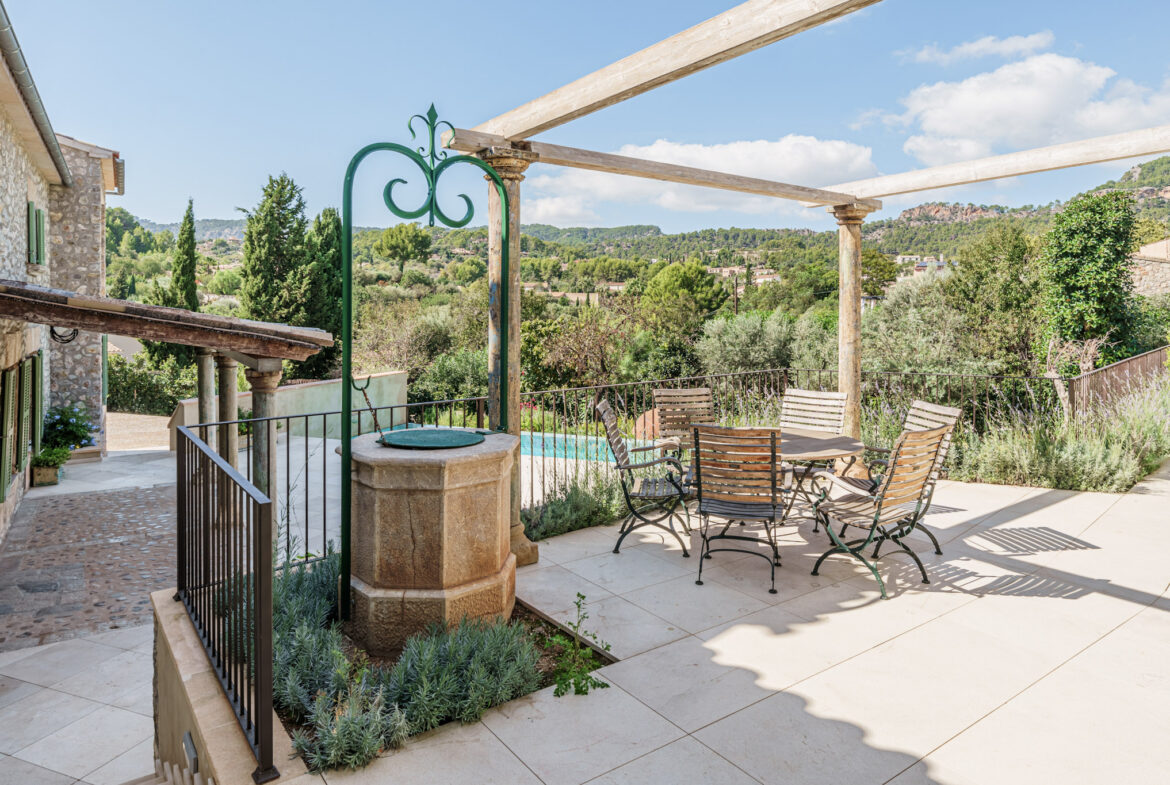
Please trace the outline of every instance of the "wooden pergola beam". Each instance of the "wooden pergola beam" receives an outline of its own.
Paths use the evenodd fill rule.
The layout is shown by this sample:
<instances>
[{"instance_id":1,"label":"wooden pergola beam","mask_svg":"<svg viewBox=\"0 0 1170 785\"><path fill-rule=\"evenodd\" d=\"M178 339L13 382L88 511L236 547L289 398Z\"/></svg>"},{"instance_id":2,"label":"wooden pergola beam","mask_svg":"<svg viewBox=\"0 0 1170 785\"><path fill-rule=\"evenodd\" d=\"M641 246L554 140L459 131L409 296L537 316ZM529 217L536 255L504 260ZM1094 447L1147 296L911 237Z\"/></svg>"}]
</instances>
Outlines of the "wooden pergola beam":
<instances>
[{"instance_id":1,"label":"wooden pergola beam","mask_svg":"<svg viewBox=\"0 0 1170 785\"><path fill-rule=\"evenodd\" d=\"M1170 125L1156 127L1013 153L835 185L832 190L846 191L870 198L929 190L1135 157L1170 152Z\"/></svg>"},{"instance_id":2,"label":"wooden pergola beam","mask_svg":"<svg viewBox=\"0 0 1170 785\"><path fill-rule=\"evenodd\" d=\"M443 145L451 149L471 153L489 152L494 154L509 149L518 149L536 155L536 162L676 183L722 189L742 193L795 200L811 204L828 206L855 205L874 210L881 208L881 202L873 199L858 199L848 193L825 190L679 165L534 141L511 142L502 136L464 129L455 129L444 134Z\"/></svg>"},{"instance_id":3,"label":"wooden pergola beam","mask_svg":"<svg viewBox=\"0 0 1170 785\"><path fill-rule=\"evenodd\" d=\"M496 134L511 140L524 139L691 74L833 20L880 1L876 0L751 0L477 126L473 130Z\"/></svg>"}]
</instances>

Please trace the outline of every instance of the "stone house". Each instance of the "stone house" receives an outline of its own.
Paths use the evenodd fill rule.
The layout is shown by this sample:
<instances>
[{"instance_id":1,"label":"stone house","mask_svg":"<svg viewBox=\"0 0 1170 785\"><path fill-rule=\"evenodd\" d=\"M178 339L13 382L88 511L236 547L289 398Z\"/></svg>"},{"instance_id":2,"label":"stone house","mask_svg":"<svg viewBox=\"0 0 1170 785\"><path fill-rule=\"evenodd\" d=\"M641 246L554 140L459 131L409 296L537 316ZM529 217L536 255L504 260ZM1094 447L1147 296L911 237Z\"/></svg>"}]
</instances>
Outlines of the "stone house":
<instances>
[{"instance_id":1,"label":"stone house","mask_svg":"<svg viewBox=\"0 0 1170 785\"><path fill-rule=\"evenodd\" d=\"M1141 295L1150 296L1170 293L1170 239L1163 240L1143 246L1131 257L1135 292Z\"/></svg>"},{"instance_id":2,"label":"stone house","mask_svg":"<svg viewBox=\"0 0 1170 785\"><path fill-rule=\"evenodd\" d=\"M105 194L123 191L123 164L118 153L55 134L4 9L0 6L0 227L0 280L102 294L105 286ZM3 355L0 359L0 540L6 534L10 518L28 486L30 456L39 449L44 414L51 405L83 405L99 425L104 421L103 335L60 330L24 319L4 318L0 320ZM93 452L100 456L104 437L100 432Z\"/></svg>"}]
</instances>

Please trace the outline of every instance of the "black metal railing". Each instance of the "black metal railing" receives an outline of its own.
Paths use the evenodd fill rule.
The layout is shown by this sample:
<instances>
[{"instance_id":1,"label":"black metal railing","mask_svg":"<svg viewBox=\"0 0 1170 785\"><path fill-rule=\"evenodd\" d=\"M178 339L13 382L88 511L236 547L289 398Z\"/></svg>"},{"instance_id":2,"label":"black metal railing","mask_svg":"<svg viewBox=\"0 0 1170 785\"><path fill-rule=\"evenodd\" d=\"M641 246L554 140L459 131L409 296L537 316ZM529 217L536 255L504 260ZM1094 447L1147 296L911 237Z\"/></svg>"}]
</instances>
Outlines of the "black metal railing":
<instances>
[{"instance_id":1,"label":"black metal railing","mask_svg":"<svg viewBox=\"0 0 1170 785\"><path fill-rule=\"evenodd\" d=\"M273 764L273 652L272 645L273 517L272 501L187 427L179 427L177 435L177 599L182 601L258 762L254 780L261 783L279 776Z\"/></svg>"}]
</instances>

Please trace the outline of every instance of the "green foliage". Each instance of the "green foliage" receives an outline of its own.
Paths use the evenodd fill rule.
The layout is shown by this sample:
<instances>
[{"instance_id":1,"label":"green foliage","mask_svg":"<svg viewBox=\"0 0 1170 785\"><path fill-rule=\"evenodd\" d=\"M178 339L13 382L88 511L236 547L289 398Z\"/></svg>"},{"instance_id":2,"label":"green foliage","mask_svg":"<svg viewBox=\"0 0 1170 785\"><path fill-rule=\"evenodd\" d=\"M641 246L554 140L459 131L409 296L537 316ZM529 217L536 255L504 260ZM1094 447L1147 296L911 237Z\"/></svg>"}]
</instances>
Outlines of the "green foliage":
<instances>
[{"instance_id":1,"label":"green foliage","mask_svg":"<svg viewBox=\"0 0 1170 785\"><path fill-rule=\"evenodd\" d=\"M534 507L520 510L525 533L530 540L536 541L584 528L612 524L624 511L622 491L619 482L613 474L597 471L581 476L574 476L545 491L542 503Z\"/></svg>"},{"instance_id":2,"label":"green foliage","mask_svg":"<svg viewBox=\"0 0 1170 785\"><path fill-rule=\"evenodd\" d=\"M305 237L305 262L297 271L289 286L298 307L290 316L290 323L299 326L318 328L331 333L335 339L334 346L322 350L305 361L292 365L292 375L296 378L323 379L331 374L339 361L342 324L341 310L343 270L342 247L342 222L335 208L325 208L314 220Z\"/></svg>"},{"instance_id":3,"label":"green foliage","mask_svg":"<svg viewBox=\"0 0 1170 785\"><path fill-rule=\"evenodd\" d=\"M553 642L562 648L556 663L554 697L560 697L572 691L574 695L586 695L592 689L609 688L609 684L593 675L592 671L597 667L596 656L590 647L584 642L584 638L588 638L604 651L610 651L610 645L601 641L595 633L585 632L581 629L589 616L584 607L586 596L578 591L575 602L576 620L565 623L572 633L571 637L559 633L553 636Z\"/></svg>"},{"instance_id":4,"label":"green foliage","mask_svg":"<svg viewBox=\"0 0 1170 785\"><path fill-rule=\"evenodd\" d=\"M234 269L222 269L217 271L207 285L208 292L221 295L234 295L239 292L243 280L240 274Z\"/></svg>"},{"instance_id":5,"label":"green foliage","mask_svg":"<svg viewBox=\"0 0 1170 785\"><path fill-rule=\"evenodd\" d=\"M175 358L169 357L156 367L144 354L138 354L128 360L121 355L111 353L109 357L107 406L110 411L170 416L180 400L192 397L196 394L196 370L193 365L181 366Z\"/></svg>"},{"instance_id":6,"label":"green foliage","mask_svg":"<svg viewBox=\"0 0 1170 785\"><path fill-rule=\"evenodd\" d=\"M107 258L115 256L118 252L124 235L131 232L140 225L138 221L129 211L121 207L107 208L105 213L106 235L106 248Z\"/></svg>"},{"instance_id":7,"label":"green foliage","mask_svg":"<svg viewBox=\"0 0 1170 785\"><path fill-rule=\"evenodd\" d=\"M401 273L404 269L407 262L424 262L428 257L432 242L431 235L413 222L406 222L384 229L373 249L381 256L397 262Z\"/></svg>"},{"instance_id":8,"label":"green foliage","mask_svg":"<svg viewBox=\"0 0 1170 785\"><path fill-rule=\"evenodd\" d=\"M301 190L285 173L275 177L269 177L258 206L247 215L241 272L243 283L240 290L240 303L245 317L263 321L291 323L302 307L298 297L299 291L288 283L301 280L306 259L305 241L306 221Z\"/></svg>"},{"instance_id":9,"label":"green foliage","mask_svg":"<svg viewBox=\"0 0 1170 785\"><path fill-rule=\"evenodd\" d=\"M448 274L455 283L466 286L484 277L487 272L487 264L478 257L470 257L452 265Z\"/></svg>"},{"instance_id":10,"label":"green foliage","mask_svg":"<svg viewBox=\"0 0 1170 785\"><path fill-rule=\"evenodd\" d=\"M94 427L90 414L84 408L73 406L50 408L45 416L41 443L44 448L65 448L70 450L95 444L92 435Z\"/></svg>"},{"instance_id":11,"label":"green foliage","mask_svg":"<svg viewBox=\"0 0 1170 785\"><path fill-rule=\"evenodd\" d=\"M459 350L438 355L433 361L411 385L409 390L411 402L441 400L486 396L488 389L488 361L486 349L476 350Z\"/></svg>"},{"instance_id":12,"label":"green foliage","mask_svg":"<svg viewBox=\"0 0 1170 785\"><path fill-rule=\"evenodd\" d=\"M694 376L700 372L700 363L694 347L685 337L671 334L658 336L647 330L639 330L633 337L618 366L618 379L622 381L641 381Z\"/></svg>"},{"instance_id":13,"label":"green foliage","mask_svg":"<svg viewBox=\"0 0 1170 785\"><path fill-rule=\"evenodd\" d=\"M1170 457L1170 385L1160 378L1103 407L1098 407L1066 422L1057 411L1035 412L1007 411L983 433L963 430L953 446L951 477L962 481L1020 485L1082 491L1125 492Z\"/></svg>"},{"instance_id":14,"label":"green foliage","mask_svg":"<svg viewBox=\"0 0 1170 785\"><path fill-rule=\"evenodd\" d=\"M885 287L895 281L897 277L897 265L892 258L873 248L864 248L861 255L862 278L862 290L865 295L880 296L884 294Z\"/></svg>"},{"instance_id":15,"label":"green foliage","mask_svg":"<svg viewBox=\"0 0 1170 785\"><path fill-rule=\"evenodd\" d=\"M1039 293L1041 268L1038 259L1038 244L1017 221L1002 221L962 251L963 262L956 271L945 278L943 287L948 304L962 313L970 345L975 353L993 362L996 372L1007 374L1027 374L1037 371L1041 363L1033 355L1042 330Z\"/></svg>"},{"instance_id":16,"label":"green foliage","mask_svg":"<svg viewBox=\"0 0 1170 785\"><path fill-rule=\"evenodd\" d=\"M817 370L836 369L838 356L837 311L830 306L809 309L799 317L794 324L792 342L792 366L796 368Z\"/></svg>"},{"instance_id":17,"label":"green foliage","mask_svg":"<svg viewBox=\"0 0 1170 785\"><path fill-rule=\"evenodd\" d=\"M63 446L57 447L50 447L43 449L30 460L33 467L50 467L54 468L59 467L68 461L70 457L70 448Z\"/></svg>"},{"instance_id":18,"label":"green foliage","mask_svg":"<svg viewBox=\"0 0 1170 785\"><path fill-rule=\"evenodd\" d=\"M294 733L294 745L313 770L362 767L386 747L399 747L408 737L453 720L475 722L488 708L532 691L539 685L539 653L521 626L502 622L466 621L451 629L437 627L409 639L399 660L389 669L370 666L362 655L347 657L343 637L332 616L340 565L339 557L331 548L324 558L310 565L285 560L274 581L273 600L274 655L274 703L280 714L304 726Z\"/></svg>"},{"instance_id":19,"label":"green foliage","mask_svg":"<svg viewBox=\"0 0 1170 785\"><path fill-rule=\"evenodd\" d=\"M200 308L196 286L196 259L193 204L193 200L189 199L186 211L180 225L178 237L175 243L175 247L171 285L171 299L175 306L196 312Z\"/></svg>"},{"instance_id":20,"label":"green foliage","mask_svg":"<svg viewBox=\"0 0 1170 785\"><path fill-rule=\"evenodd\" d=\"M644 303L650 307L673 304L685 298L701 318L717 310L727 298L728 294L719 281L707 271L705 265L696 258L683 263L672 263L656 273L648 283L642 297Z\"/></svg>"},{"instance_id":21,"label":"green foliage","mask_svg":"<svg viewBox=\"0 0 1170 785\"><path fill-rule=\"evenodd\" d=\"M791 362L794 322L778 308L771 314L752 312L726 318L709 320L704 326L702 336L695 346L695 351L706 374L717 374L786 367Z\"/></svg>"},{"instance_id":22,"label":"green foliage","mask_svg":"<svg viewBox=\"0 0 1170 785\"><path fill-rule=\"evenodd\" d=\"M1043 251L1045 309L1051 333L1061 340L1083 342L1092 339L1106 339L1109 343L1102 351L1099 363L1104 365L1129 356L1134 341L1135 313L1129 255L1133 247L1134 203L1130 193L1118 191L1076 197L1055 219Z\"/></svg>"}]
</instances>

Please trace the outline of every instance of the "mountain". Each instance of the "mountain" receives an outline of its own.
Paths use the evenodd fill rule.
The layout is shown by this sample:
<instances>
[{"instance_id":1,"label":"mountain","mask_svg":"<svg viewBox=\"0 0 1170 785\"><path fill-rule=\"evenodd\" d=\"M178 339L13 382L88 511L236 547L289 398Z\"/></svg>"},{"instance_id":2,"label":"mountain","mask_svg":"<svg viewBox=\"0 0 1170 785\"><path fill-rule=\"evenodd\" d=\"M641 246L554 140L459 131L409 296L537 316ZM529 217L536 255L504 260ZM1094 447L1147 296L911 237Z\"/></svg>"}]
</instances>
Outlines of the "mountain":
<instances>
[{"instance_id":1,"label":"mountain","mask_svg":"<svg viewBox=\"0 0 1170 785\"><path fill-rule=\"evenodd\" d=\"M245 220L241 219L195 219L195 232L197 241L213 240L218 238L243 240ZM151 232L156 232L168 230L177 236L179 228L179 223L158 223L142 218L137 218L139 224Z\"/></svg>"},{"instance_id":2,"label":"mountain","mask_svg":"<svg viewBox=\"0 0 1170 785\"><path fill-rule=\"evenodd\" d=\"M564 228L541 224L523 224L522 233L544 241L572 245L598 242L627 240L662 236L661 228L651 225L635 225L606 228L588 227L574 227Z\"/></svg>"}]
</instances>

